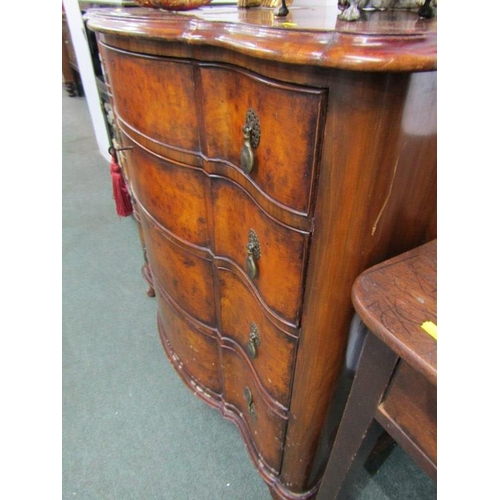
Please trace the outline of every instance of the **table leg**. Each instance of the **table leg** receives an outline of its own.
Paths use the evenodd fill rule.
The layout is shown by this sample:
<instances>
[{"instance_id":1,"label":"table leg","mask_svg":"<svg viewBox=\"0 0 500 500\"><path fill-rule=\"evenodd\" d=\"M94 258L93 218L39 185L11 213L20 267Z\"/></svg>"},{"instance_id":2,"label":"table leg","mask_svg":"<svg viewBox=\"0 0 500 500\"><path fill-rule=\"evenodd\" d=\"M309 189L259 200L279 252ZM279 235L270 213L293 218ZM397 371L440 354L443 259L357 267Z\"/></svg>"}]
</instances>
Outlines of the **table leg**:
<instances>
[{"instance_id":1,"label":"table leg","mask_svg":"<svg viewBox=\"0 0 500 500\"><path fill-rule=\"evenodd\" d=\"M323 478L318 495L316 500L330 500L338 498L342 488L354 474L357 467L361 467L369 454L380 434L382 429L374 420L375 412L382 397L396 365L398 356L373 334L369 333L365 341L351 391Z\"/></svg>"}]
</instances>

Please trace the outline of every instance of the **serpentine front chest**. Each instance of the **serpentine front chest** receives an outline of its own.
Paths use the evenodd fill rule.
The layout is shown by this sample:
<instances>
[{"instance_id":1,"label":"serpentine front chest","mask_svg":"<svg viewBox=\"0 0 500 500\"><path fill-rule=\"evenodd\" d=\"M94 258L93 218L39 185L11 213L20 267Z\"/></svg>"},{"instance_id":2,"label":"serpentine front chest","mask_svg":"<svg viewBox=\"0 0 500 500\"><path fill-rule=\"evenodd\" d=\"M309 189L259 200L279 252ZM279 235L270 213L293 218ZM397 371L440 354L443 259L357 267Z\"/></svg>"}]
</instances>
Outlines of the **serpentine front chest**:
<instances>
[{"instance_id":1,"label":"serpentine front chest","mask_svg":"<svg viewBox=\"0 0 500 500\"><path fill-rule=\"evenodd\" d=\"M271 8L239 9L235 6L212 6L181 14L141 8L99 9L87 13L88 25L97 35L121 144L120 161L132 193L146 258L144 271L157 297L159 333L168 358L190 389L238 426L251 457L275 498L285 500L314 498L327 460L332 431L328 414L343 364L347 336L353 312L350 295L354 279L366 268L436 237L436 21L419 21L414 13L366 13L366 19L354 24L338 20L335 8L303 6L297 0L285 20L274 19Z\"/></svg>"}]
</instances>

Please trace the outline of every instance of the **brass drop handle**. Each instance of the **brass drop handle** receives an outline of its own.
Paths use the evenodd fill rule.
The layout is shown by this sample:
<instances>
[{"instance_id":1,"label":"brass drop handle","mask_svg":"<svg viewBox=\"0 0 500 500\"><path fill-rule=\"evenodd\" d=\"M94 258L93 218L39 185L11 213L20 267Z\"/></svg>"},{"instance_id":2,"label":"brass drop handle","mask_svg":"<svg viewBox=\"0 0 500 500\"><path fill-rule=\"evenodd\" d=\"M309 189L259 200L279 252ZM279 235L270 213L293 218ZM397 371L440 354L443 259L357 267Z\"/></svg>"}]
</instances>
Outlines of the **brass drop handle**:
<instances>
[{"instance_id":1,"label":"brass drop handle","mask_svg":"<svg viewBox=\"0 0 500 500\"><path fill-rule=\"evenodd\" d=\"M260 243L258 239L257 235L253 229L250 229L249 234L249 240L246 247L247 252L246 263L247 273L251 279L255 279L258 273L258 269L256 261L260 258Z\"/></svg>"},{"instance_id":2,"label":"brass drop handle","mask_svg":"<svg viewBox=\"0 0 500 500\"><path fill-rule=\"evenodd\" d=\"M258 329L255 323L251 322L250 327L251 330L249 334L249 340L247 344L247 352L249 356L253 359L257 358L258 351L257 353L257 348L261 342L259 334Z\"/></svg>"},{"instance_id":3,"label":"brass drop handle","mask_svg":"<svg viewBox=\"0 0 500 500\"><path fill-rule=\"evenodd\" d=\"M255 406L253 400L253 396L249 387L247 385L244 390L244 395L247 405L248 412L254 417L256 414Z\"/></svg>"},{"instance_id":4,"label":"brass drop handle","mask_svg":"<svg viewBox=\"0 0 500 500\"><path fill-rule=\"evenodd\" d=\"M246 114L245 121L243 128L243 145L240 157L240 165L243 171L248 174L253 170L255 162L254 149L256 149L260 141L260 123L257 115L253 109L249 109Z\"/></svg>"},{"instance_id":5,"label":"brass drop handle","mask_svg":"<svg viewBox=\"0 0 500 500\"><path fill-rule=\"evenodd\" d=\"M241 153L240 159L240 163L241 167L245 173L249 174L252 170L254 165L254 155L250 141L251 128L247 126L243 126L243 130L244 144Z\"/></svg>"}]
</instances>

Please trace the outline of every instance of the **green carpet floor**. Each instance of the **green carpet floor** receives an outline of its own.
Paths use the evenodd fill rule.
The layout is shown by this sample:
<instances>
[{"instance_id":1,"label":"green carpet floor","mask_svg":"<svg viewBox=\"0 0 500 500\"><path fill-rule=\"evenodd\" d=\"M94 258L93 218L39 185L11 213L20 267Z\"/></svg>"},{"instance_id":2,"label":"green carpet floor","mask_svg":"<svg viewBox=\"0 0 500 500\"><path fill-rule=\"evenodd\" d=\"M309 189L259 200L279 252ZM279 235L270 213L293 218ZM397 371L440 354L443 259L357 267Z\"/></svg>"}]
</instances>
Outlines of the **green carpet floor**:
<instances>
[{"instance_id":1,"label":"green carpet floor","mask_svg":"<svg viewBox=\"0 0 500 500\"><path fill-rule=\"evenodd\" d=\"M122 219L115 214L107 162L98 152L84 96L71 98L63 91L62 100L63 234L63 372L63 448L62 452L63 500L271 500L270 493L254 467L236 427L195 397L180 380L167 360L157 334L155 300L146 296L146 285L141 275L142 255L135 221L131 217ZM431 499L436 497L436 487L397 447L375 476L363 478L352 493L352 498L362 500L393 500Z\"/></svg>"}]
</instances>

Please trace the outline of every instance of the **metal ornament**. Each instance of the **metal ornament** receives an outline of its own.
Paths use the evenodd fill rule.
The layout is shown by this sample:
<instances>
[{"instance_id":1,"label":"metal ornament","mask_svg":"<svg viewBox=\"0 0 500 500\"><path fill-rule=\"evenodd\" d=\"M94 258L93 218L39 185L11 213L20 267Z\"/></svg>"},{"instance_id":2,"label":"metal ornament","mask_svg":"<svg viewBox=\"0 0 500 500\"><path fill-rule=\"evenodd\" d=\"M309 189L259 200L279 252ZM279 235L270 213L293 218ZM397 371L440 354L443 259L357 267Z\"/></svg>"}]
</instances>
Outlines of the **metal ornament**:
<instances>
[{"instance_id":1,"label":"metal ornament","mask_svg":"<svg viewBox=\"0 0 500 500\"><path fill-rule=\"evenodd\" d=\"M247 252L246 264L248 276L252 279L256 278L258 271L256 262L260 257L261 254L260 243L256 233L253 229L249 229L249 241L246 246Z\"/></svg>"},{"instance_id":2,"label":"metal ornament","mask_svg":"<svg viewBox=\"0 0 500 500\"><path fill-rule=\"evenodd\" d=\"M251 330L249 334L249 341L247 344L247 351L250 357L254 360L257 356L257 348L261 342L258 329L255 323L251 322L250 326Z\"/></svg>"}]
</instances>

